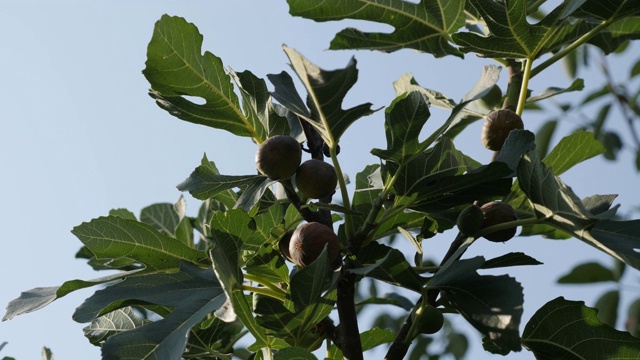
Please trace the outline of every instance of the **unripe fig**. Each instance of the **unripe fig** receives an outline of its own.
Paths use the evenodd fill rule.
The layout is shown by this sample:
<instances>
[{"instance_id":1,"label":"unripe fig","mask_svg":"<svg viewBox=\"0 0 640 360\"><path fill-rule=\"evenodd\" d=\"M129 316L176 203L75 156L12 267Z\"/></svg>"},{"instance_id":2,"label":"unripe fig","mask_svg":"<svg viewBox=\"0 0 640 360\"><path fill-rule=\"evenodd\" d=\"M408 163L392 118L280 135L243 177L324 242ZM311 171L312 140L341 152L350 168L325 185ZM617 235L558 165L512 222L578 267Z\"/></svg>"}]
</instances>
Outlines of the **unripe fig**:
<instances>
[{"instance_id":1,"label":"unripe fig","mask_svg":"<svg viewBox=\"0 0 640 360\"><path fill-rule=\"evenodd\" d=\"M484 219L482 229L495 225L517 220L516 212L509 204L499 201L491 201L481 206L481 209L484 215ZM515 227L510 228L497 231L482 236L487 240L495 242L504 242L510 240L516 233L517 228Z\"/></svg>"},{"instance_id":2,"label":"unripe fig","mask_svg":"<svg viewBox=\"0 0 640 360\"><path fill-rule=\"evenodd\" d=\"M292 261L291 256L289 250L289 246L292 235L294 231L290 230L285 233L279 241L278 243L278 247L281 253L287 260Z\"/></svg>"},{"instance_id":3,"label":"unripe fig","mask_svg":"<svg viewBox=\"0 0 640 360\"><path fill-rule=\"evenodd\" d=\"M439 331L443 327L444 323L444 317L439 309L431 305L428 305L422 309L422 313L420 317L416 317L418 323L416 324L417 328L420 333L427 334L433 334Z\"/></svg>"},{"instance_id":4,"label":"unripe fig","mask_svg":"<svg viewBox=\"0 0 640 360\"><path fill-rule=\"evenodd\" d=\"M457 226L460 232L470 237L483 227L484 217L483 212L480 207L474 204L467 207L461 211L457 219Z\"/></svg>"},{"instance_id":5,"label":"unripe fig","mask_svg":"<svg viewBox=\"0 0 640 360\"><path fill-rule=\"evenodd\" d=\"M296 171L295 182L296 186L303 196L307 198L318 199L330 196L334 193L337 185L337 175L333 166L323 161L314 159L310 159L301 164Z\"/></svg>"},{"instance_id":6,"label":"unripe fig","mask_svg":"<svg viewBox=\"0 0 640 360\"><path fill-rule=\"evenodd\" d=\"M340 246L338 239L332 228L317 222L311 222L302 225L295 229L291 237L289 245L289 252L292 262L299 267L304 267L309 265L318 258L326 244L327 248L328 263L332 263L336 258L339 252Z\"/></svg>"},{"instance_id":7,"label":"unripe fig","mask_svg":"<svg viewBox=\"0 0 640 360\"><path fill-rule=\"evenodd\" d=\"M302 150L300 144L295 138L284 135L278 135L265 140L259 147L256 153L255 158L256 167L262 174L267 176L273 180L284 180L289 179L295 174L296 170L300 164L302 155Z\"/></svg>"},{"instance_id":8,"label":"unripe fig","mask_svg":"<svg viewBox=\"0 0 640 360\"><path fill-rule=\"evenodd\" d=\"M488 150L500 151L510 131L516 129L523 129L524 125L521 117L516 113L508 109L501 109L490 113L486 116L483 125L481 136L482 143Z\"/></svg>"}]
</instances>

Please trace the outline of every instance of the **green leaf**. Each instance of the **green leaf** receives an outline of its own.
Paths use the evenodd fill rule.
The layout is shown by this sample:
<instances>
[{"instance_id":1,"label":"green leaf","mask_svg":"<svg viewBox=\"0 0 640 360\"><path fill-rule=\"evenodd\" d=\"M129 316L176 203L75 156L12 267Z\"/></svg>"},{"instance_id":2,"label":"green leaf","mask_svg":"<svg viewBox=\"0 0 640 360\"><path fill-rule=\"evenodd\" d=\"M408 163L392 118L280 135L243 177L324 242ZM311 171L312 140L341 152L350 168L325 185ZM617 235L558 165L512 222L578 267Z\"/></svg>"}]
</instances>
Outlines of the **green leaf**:
<instances>
[{"instance_id":1,"label":"green leaf","mask_svg":"<svg viewBox=\"0 0 640 360\"><path fill-rule=\"evenodd\" d=\"M244 111L251 124L262 124L254 127L259 136L256 140L260 142L265 140L270 137L278 135L290 135L290 130L287 119L276 112L264 80L257 77L249 71L237 73L230 71L231 74L235 80L241 93L242 97Z\"/></svg>"},{"instance_id":2,"label":"green leaf","mask_svg":"<svg viewBox=\"0 0 640 360\"><path fill-rule=\"evenodd\" d=\"M397 334L387 329L383 329L376 327L372 328L372 329L365 331L360 334L360 338L362 346L362 350L366 351L383 344L393 342ZM325 360L343 360L343 354L341 350L336 346L332 344L330 355L325 358Z\"/></svg>"},{"instance_id":3,"label":"green leaf","mask_svg":"<svg viewBox=\"0 0 640 360\"><path fill-rule=\"evenodd\" d=\"M259 142L263 139L264 128L257 118L246 118L242 111L230 77L225 71L222 61L210 52L206 52L202 56L202 44L203 38L196 26L179 17L163 15L155 26L152 38L148 45L146 67L142 72L151 85L150 95L154 98L159 106L180 119L191 122L229 131L238 136L252 137ZM184 95L205 99L205 104L197 104L184 97Z\"/></svg>"},{"instance_id":4,"label":"green leaf","mask_svg":"<svg viewBox=\"0 0 640 360\"><path fill-rule=\"evenodd\" d=\"M542 156L546 156L548 153L551 140L557 126L558 122L555 118L554 120L550 120L543 124L540 128L536 133L535 142L536 140L536 148Z\"/></svg>"},{"instance_id":5,"label":"green leaf","mask_svg":"<svg viewBox=\"0 0 640 360\"><path fill-rule=\"evenodd\" d=\"M377 176L379 176L380 170L380 164L375 164L373 165L367 165L362 171L357 173L355 179L355 190L353 194L353 198L351 208L358 213L352 216L354 228L360 228L365 222L367 218L367 214L371 211L373 205L381 191L382 186L376 186L372 180Z\"/></svg>"},{"instance_id":6,"label":"green leaf","mask_svg":"<svg viewBox=\"0 0 640 360\"><path fill-rule=\"evenodd\" d=\"M596 248L636 268L640 268L640 253L636 250L640 241L640 220L624 221L617 221L609 220L601 214L592 214L576 196L573 191L539 161L537 154L535 151L528 153L520 164L518 178L520 182L520 187L532 203L537 217L546 224L571 234L575 237Z\"/></svg>"},{"instance_id":7,"label":"green leaf","mask_svg":"<svg viewBox=\"0 0 640 360\"><path fill-rule=\"evenodd\" d=\"M240 263L241 250L243 245L241 237L238 237L238 232L230 233L228 229L244 229L245 225L235 223L235 221L226 222L227 213L215 213L211 223L212 240L214 247L210 252L210 256L213 263L213 270L232 306L234 312L246 327L256 340L255 347L267 346L270 342L266 334L265 329L258 325L254 317L250 306L242 290L242 286L244 279ZM242 210L237 210L237 213Z\"/></svg>"},{"instance_id":8,"label":"green leaf","mask_svg":"<svg viewBox=\"0 0 640 360\"><path fill-rule=\"evenodd\" d=\"M527 0L516 0L501 2L490 0L470 0L471 5L481 14L490 31L490 35L485 37L471 32L452 34L453 41L458 44L463 52L475 52L485 57L498 58L533 59L548 50L544 47L553 41L554 36L562 21L562 15L568 3L566 1L553 10L539 22L533 25L527 21Z\"/></svg>"},{"instance_id":9,"label":"green leaf","mask_svg":"<svg viewBox=\"0 0 640 360\"><path fill-rule=\"evenodd\" d=\"M126 307L115 310L97 318L91 322L92 323L83 329L84 333L91 343L98 346L109 338L110 336L137 328L142 326L151 322L151 321L138 317L133 311L131 307Z\"/></svg>"},{"instance_id":10,"label":"green leaf","mask_svg":"<svg viewBox=\"0 0 640 360\"><path fill-rule=\"evenodd\" d=\"M118 217L108 216L110 217L101 217L75 227L71 232L81 240L98 259L102 258L115 259L124 257L133 259L142 264L149 270L160 270L177 268L182 259L194 263L208 263L206 253L191 248L175 239L162 234L152 227L139 222Z\"/></svg>"},{"instance_id":11,"label":"green leaf","mask_svg":"<svg viewBox=\"0 0 640 360\"><path fill-rule=\"evenodd\" d=\"M370 103L361 104L346 110L342 110L342 103L347 93L357 80L358 72L354 58L348 63L346 68L330 71L323 70L308 60L295 50L285 46L284 50L289 59L294 70L307 90L308 96L308 105L311 110L311 118L298 114L315 127L328 145L332 146L336 144L342 135L351 124L360 118L373 113ZM274 92L274 98L279 98ZM295 112L295 108L289 110Z\"/></svg>"},{"instance_id":12,"label":"green leaf","mask_svg":"<svg viewBox=\"0 0 640 360\"><path fill-rule=\"evenodd\" d=\"M145 270L132 270L134 271L123 272L87 281L83 280L71 280L64 283L60 286L48 287L41 287L22 292L19 297L9 302L6 309L6 312L2 320L3 321L9 320L18 315L38 310L46 306L52 302L74 291L85 288L118 280L131 276L143 274Z\"/></svg>"},{"instance_id":13,"label":"green leaf","mask_svg":"<svg viewBox=\"0 0 640 360\"><path fill-rule=\"evenodd\" d=\"M449 35L455 32L465 24L464 11L465 1L456 0L445 3L434 0L423 0L418 3L403 2L390 0L378 1L374 2L362 0L346 2L338 0L327 0L320 2L312 0L288 0L291 14L319 21L331 21L347 19L354 19L372 21L391 25L395 30L391 33L367 33L351 28L343 30L332 40L330 49L367 49L388 52L409 48L430 53L437 57L448 55L454 55L462 57L461 53L449 43Z\"/></svg>"},{"instance_id":14,"label":"green leaf","mask_svg":"<svg viewBox=\"0 0 640 360\"><path fill-rule=\"evenodd\" d=\"M593 0L587 0L577 11L573 13L573 16L591 19L606 20L616 20L621 18L640 15L640 8L635 0L609 0L605 1Z\"/></svg>"},{"instance_id":15,"label":"green leaf","mask_svg":"<svg viewBox=\"0 0 640 360\"><path fill-rule=\"evenodd\" d=\"M268 246L264 246L253 256L247 261L245 270L247 274L255 275L270 282L275 284L280 283L289 283L289 270L279 252Z\"/></svg>"},{"instance_id":16,"label":"green leaf","mask_svg":"<svg viewBox=\"0 0 640 360\"><path fill-rule=\"evenodd\" d=\"M41 355L42 353L42 360L54 360L53 352L49 348L45 347L43 347L42 350Z\"/></svg>"},{"instance_id":17,"label":"green leaf","mask_svg":"<svg viewBox=\"0 0 640 360\"><path fill-rule=\"evenodd\" d=\"M327 258L327 251L326 246L316 260L309 265L303 268L299 268L291 277L290 286L290 298L295 306L295 310L299 311L320 301L321 295L327 288L331 279L330 275L330 265Z\"/></svg>"},{"instance_id":18,"label":"green leaf","mask_svg":"<svg viewBox=\"0 0 640 360\"><path fill-rule=\"evenodd\" d=\"M273 360L290 360L288 359L297 360L317 360L317 357L308 350L303 348L297 347L290 347L282 349L275 353Z\"/></svg>"},{"instance_id":19,"label":"green leaf","mask_svg":"<svg viewBox=\"0 0 640 360\"><path fill-rule=\"evenodd\" d=\"M616 277L612 270L598 263L592 262L588 262L575 266L570 273L560 277L557 282L567 284L577 284L601 282L615 281Z\"/></svg>"},{"instance_id":20,"label":"green leaf","mask_svg":"<svg viewBox=\"0 0 640 360\"><path fill-rule=\"evenodd\" d=\"M398 96L385 111L385 130L387 141L387 150L371 149L372 154L379 157L384 160L390 160L400 164L412 156L418 153L421 149L420 143L418 137L423 127L430 115L428 99L423 94L417 91L413 91Z\"/></svg>"},{"instance_id":21,"label":"green leaf","mask_svg":"<svg viewBox=\"0 0 640 360\"><path fill-rule=\"evenodd\" d=\"M130 211L126 209L113 209L109 211L109 215L114 216L118 216L127 219L133 220L137 220L136 216Z\"/></svg>"},{"instance_id":22,"label":"green leaf","mask_svg":"<svg viewBox=\"0 0 640 360\"><path fill-rule=\"evenodd\" d=\"M616 324L617 320L617 315L620 298L620 292L617 290L612 290L603 294L597 301L595 307L598 311L598 319L604 323L614 328Z\"/></svg>"},{"instance_id":23,"label":"green leaf","mask_svg":"<svg viewBox=\"0 0 640 360\"><path fill-rule=\"evenodd\" d=\"M177 186L178 190L183 191L187 191L197 199L204 200L211 198L221 193L229 192L235 188L246 188L258 184L262 184L266 177L261 175L253 175L235 176L221 175L214 163L209 161L205 155L202 160L201 165L196 168L190 175L190 176Z\"/></svg>"},{"instance_id":24,"label":"green leaf","mask_svg":"<svg viewBox=\"0 0 640 360\"><path fill-rule=\"evenodd\" d=\"M575 79L567 88L551 87L546 89L541 93L527 98L526 102L529 104L558 95L569 92L580 91L584 89L584 79Z\"/></svg>"},{"instance_id":25,"label":"green leaf","mask_svg":"<svg viewBox=\"0 0 640 360\"><path fill-rule=\"evenodd\" d=\"M554 174L559 175L576 165L603 152L605 148L589 132L577 131L563 138L544 159L544 164L553 169ZM538 224L523 226L521 234L523 236L536 235L542 235L549 238L558 239L564 239L568 238L567 231L552 227L547 224ZM533 209L529 200L523 191L520 180L516 180L512 188L511 194L505 200L519 212L532 213Z\"/></svg>"},{"instance_id":26,"label":"green leaf","mask_svg":"<svg viewBox=\"0 0 640 360\"><path fill-rule=\"evenodd\" d=\"M155 204L146 207L141 210L140 218L140 222L150 225L163 234L168 236L175 237L175 231L180 221L180 219L174 208L174 205L169 203L161 203Z\"/></svg>"},{"instance_id":27,"label":"green leaf","mask_svg":"<svg viewBox=\"0 0 640 360\"><path fill-rule=\"evenodd\" d=\"M401 286L417 292L421 292L424 281L411 266L400 251L375 242L371 242L359 251L357 258L364 266L354 269L349 269L350 272L380 280L396 286Z\"/></svg>"},{"instance_id":28,"label":"green leaf","mask_svg":"<svg viewBox=\"0 0 640 360\"><path fill-rule=\"evenodd\" d=\"M543 160L545 165L553 169L554 174L558 176L579 163L603 153L604 151L602 144L595 139L592 133L583 131L577 131L563 138Z\"/></svg>"},{"instance_id":29,"label":"green leaf","mask_svg":"<svg viewBox=\"0 0 640 360\"><path fill-rule=\"evenodd\" d=\"M486 261L482 266L483 269L497 268L514 266L533 265L539 265L544 264L537 260L525 254L520 252L516 252L503 255Z\"/></svg>"},{"instance_id":30,"label":"green leaf","mask_svg":"<svg viewBox=\"0 0 640 360\"><path fill-rule=\"evenodd\" d=\"M226 300L221 288L210 269L198 267L187 262L181 262L180 272L152 274L130 278L98 291L77 308L73 316L74 320L81 322L92 321L101 315L130 304L155 304L174 308L174 310L162 319L131 330L110 336L102 347L103 357L112 359L135 358L139 359L156 358L180 358L186 344L188 331L210 313L220 308Z\"/></svg>"},{"instance_id":31,"label":"green leaf","mask_svg":"<svg viewBox=\"0 0 640 360\"><path fill-rule=\"evenodd\" d=\"M485 259L481 257L476 257L471 259L455 261L449 266L438 271L428 284L428 288L439 289L446 298L463 316L472 325L482 333L489 337L491 341L504 350L518 351L521 349L519 331L519 326L523 310L522 306L524 301L523 290L522 286L514 279L506 275L498 276L481 276L476 271L485 263Z\"/></svg>"},{"instance_id":32,"label":"green leaf","mask_svg":"<svg viewBox=\"0 0 640 360\"><path fill-rule=\"evenodd\" d=\"M640 357L640 339L636 338L625 332L618 331L606 325L599 320L594 309L586 307L583 302L575 301L569 301L559 297L547 303L535 313L524 329L522 340L523 344L535 354L536 359L546 360L557 359L592 359L596 358L607 359L631 359Z\"/></svg>"}]
</instances>

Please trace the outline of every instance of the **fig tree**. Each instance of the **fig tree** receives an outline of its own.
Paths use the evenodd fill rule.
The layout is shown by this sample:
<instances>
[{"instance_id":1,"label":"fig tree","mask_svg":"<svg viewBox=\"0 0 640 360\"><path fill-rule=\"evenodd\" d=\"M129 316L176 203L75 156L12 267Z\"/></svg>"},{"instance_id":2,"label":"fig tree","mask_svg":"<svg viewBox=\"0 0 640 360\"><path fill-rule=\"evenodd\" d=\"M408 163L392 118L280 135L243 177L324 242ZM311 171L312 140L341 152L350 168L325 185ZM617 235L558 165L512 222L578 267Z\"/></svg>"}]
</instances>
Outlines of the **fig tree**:
<instances>
[{"instance_id":1,"label":"fig tree","mask_svg":"<svg viewBox=\"0 0 640 360\"><path fill-rule=\"evenodd\" d=\"M482 143L488 150L500 151L510 131L517 129L523 129L524 125L521 117L516 113L508 109L501 109L490 113L486 116L483 125L481 136Z\"/></svg>"},{"instance_id":2,"label":"fig tree","mask_svg":"<svg viewBox=\"0 0 640 360\"><path fill-rule=\"evenodd\" d=\"M319 257L326 245L327 253L328 260L331 264L337 258L340 248L339 240L333 229L321 223L315 222L311 222L302 225L295 229L291 237L289 245L289 253L291 261L296 265L301 268L309 265Z\"/></svg>"},{"instance_id":3,"label":"fig tree","mask_svg":"<svg viewBox=\"0 0 640 360\"><path fill-rule=\"evenodd\" d=\"M273 180L284 180L289 179L295 174L296 170L300 164L302 155L302 150L300 144L295 138L284 135L278 135L265 140L259 147L255 155L255 160L256 166L259 172Z\"/></svg>"},{"instance_id":4,"label":"fig tree","mask_svg":"<svg viewBox=\"0 0 640 360\"><path fill-rule=\"evenodd\" d=\"M483 227L484 217L483 212L479 206L474 204L467 207L461 211L457 219L457 226L460 232L470 237Z\"/></svg>"},{"instance_id":5,"label":"fig tree","mask_svg":"<svg viewBox=\"0 0 640 360\"><path fill-rule=\"evenodd\" d=\"M318 199L330 196L334 193L337 185L337 175L333 166L323 161L314 159L310 159L302 163L298 168L296 172L295 181L296 186L303 196L307 198Z\"/></svg>"},{"instance_id":6,"label":"fig tree","mask_svg":"<svg viewBox=\"0 0 640 360\"><path fill-rule=\"evenodd\" d=\"M480 206L483 213L484 219L482 226L483 229L496 225L517 220L516 211L507 203L499 201L492 201ZM495 242L504 242L510 240L516 233L517 227L513 227L486 234L483 237L488 240Z\"/></svg>"}]
</instances>

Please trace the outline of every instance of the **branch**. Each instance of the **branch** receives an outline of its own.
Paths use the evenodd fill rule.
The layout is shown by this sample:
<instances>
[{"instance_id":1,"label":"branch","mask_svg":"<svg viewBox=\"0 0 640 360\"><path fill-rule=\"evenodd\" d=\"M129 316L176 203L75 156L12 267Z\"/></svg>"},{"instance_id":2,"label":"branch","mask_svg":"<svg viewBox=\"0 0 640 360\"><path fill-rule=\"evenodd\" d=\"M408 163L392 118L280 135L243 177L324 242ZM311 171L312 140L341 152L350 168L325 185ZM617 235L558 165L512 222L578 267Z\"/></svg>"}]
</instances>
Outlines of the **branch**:
<instances>
[{"instance_id":1,"label":"branch","mask_svg":"<svg viewBox=\"0 0 640 360\"><path fill-rule=\"evenodd\" d=\"M341 272L340 278L337 284L337 304L340 322L339 328L340 330L340 346L343 352L343 358L346 360L363 360L363 352L358 325L357 316L354 299L355 297L355 291L356 275L347 271L350 264L345 264Z\"/></svg>"}]
</instances>

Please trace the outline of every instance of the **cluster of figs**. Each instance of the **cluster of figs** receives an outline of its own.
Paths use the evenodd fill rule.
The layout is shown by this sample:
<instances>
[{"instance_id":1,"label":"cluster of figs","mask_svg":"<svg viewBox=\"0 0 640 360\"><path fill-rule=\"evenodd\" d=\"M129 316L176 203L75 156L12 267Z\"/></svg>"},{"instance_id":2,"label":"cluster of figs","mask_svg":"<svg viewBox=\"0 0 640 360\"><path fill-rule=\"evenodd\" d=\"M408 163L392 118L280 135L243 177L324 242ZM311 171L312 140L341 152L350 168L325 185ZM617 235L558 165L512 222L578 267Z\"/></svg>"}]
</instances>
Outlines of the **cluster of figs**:
<instances>
[{"instance_id":1,"label":"cluster of figs","mask_svg":"<svg viewBox=\"0 0 640 360\"><path fill-rule=\"evenodd\" d=\"M313 159L302 162L302 146L293 136L280 135L269 138L260 145L255 156L255 161L258 171L273 180L282 181L291 180L301 195L302 201L310 199L322 199L330 197L335 193L338 180L334 167L325 161ZM300 268L307 266L317 259L326 246L328 261L333 262L337 259L341 246L336 234L331 227L319 222L308 222L285 234L279 241L279 248L284 257Z\"/></svg>"},{"instance_id":2,"label":"cluster of figs","mask_svg":"<svg viewBox=\"0 0 640 360\"><path fill-rule=\"evenodd\" d=\"M460 232L468 236L472 236L479 231L492 226L517 220L516 212L509 204L501 201L493 201L482 203L478 201L477 202L465 208L460 214L457 220L457 225ZM488 149L494 152L494 159L501 150L504 143L507 137L512 130L525 128L521 117L515 112L509 109L501 109L490 113L486 116L483 125L481 136L482 144ZM495 242L504 242L509 240L515 236L516 232L516 227L511 227L482 235L486 239Z\"/></svg>"}]
</instances>

